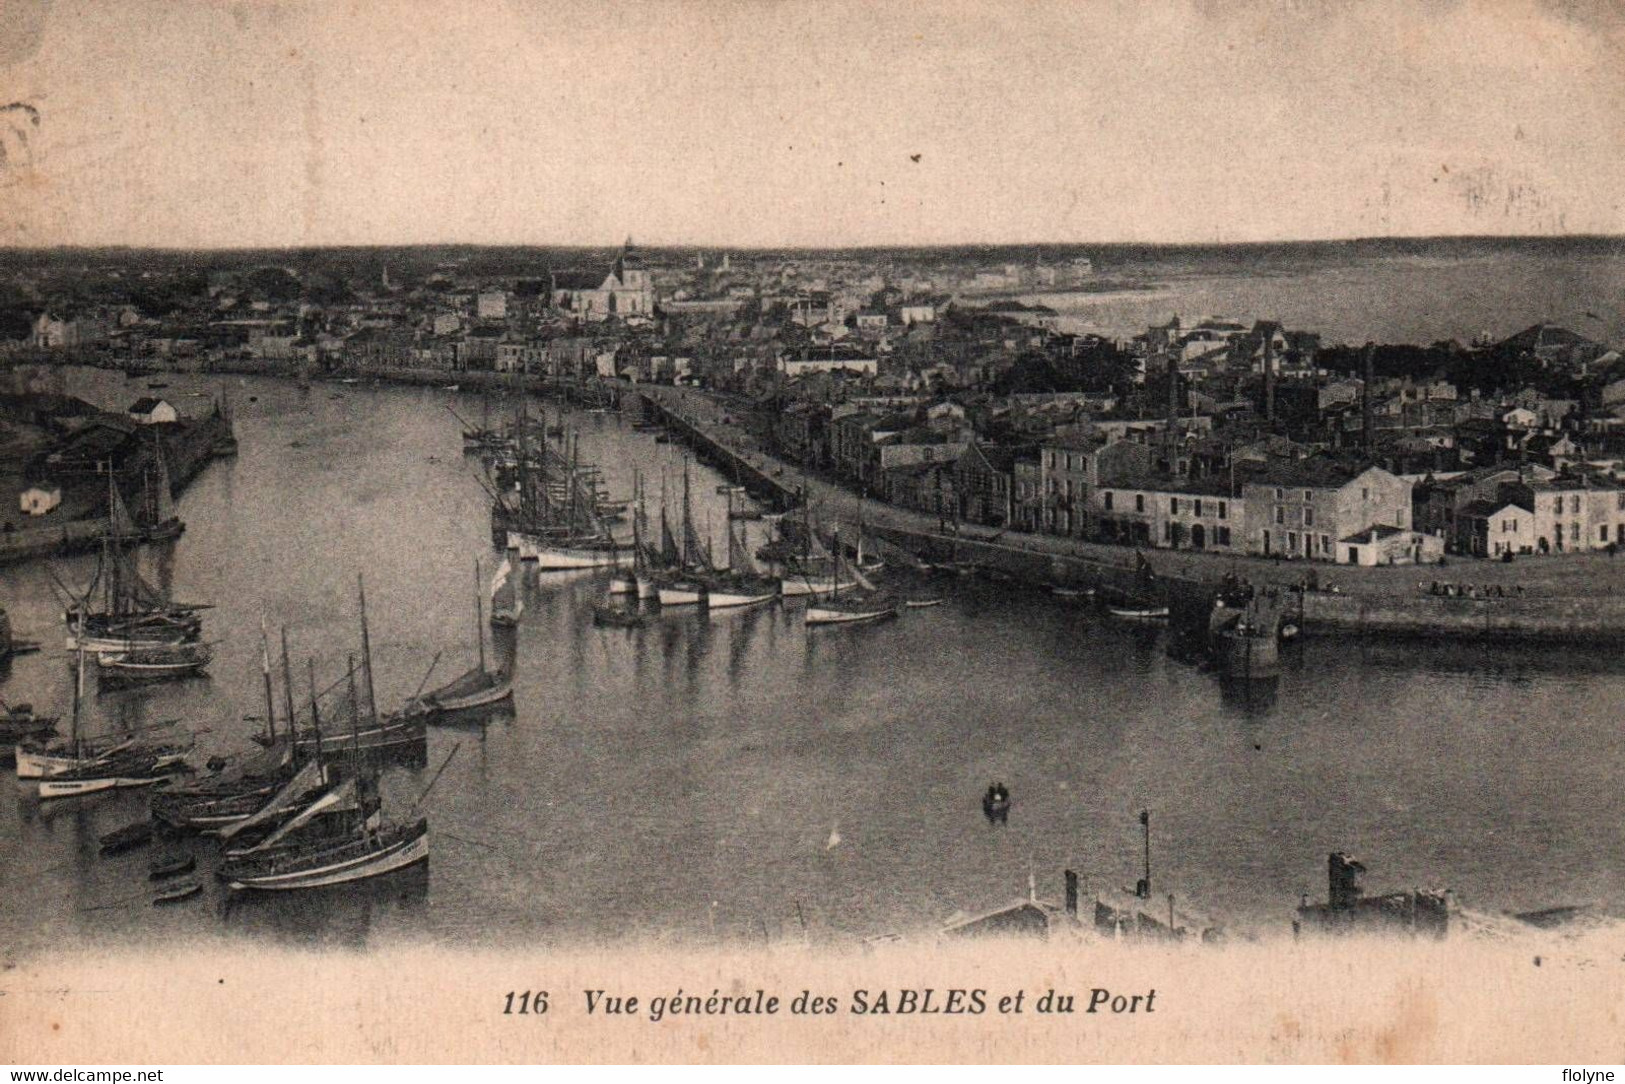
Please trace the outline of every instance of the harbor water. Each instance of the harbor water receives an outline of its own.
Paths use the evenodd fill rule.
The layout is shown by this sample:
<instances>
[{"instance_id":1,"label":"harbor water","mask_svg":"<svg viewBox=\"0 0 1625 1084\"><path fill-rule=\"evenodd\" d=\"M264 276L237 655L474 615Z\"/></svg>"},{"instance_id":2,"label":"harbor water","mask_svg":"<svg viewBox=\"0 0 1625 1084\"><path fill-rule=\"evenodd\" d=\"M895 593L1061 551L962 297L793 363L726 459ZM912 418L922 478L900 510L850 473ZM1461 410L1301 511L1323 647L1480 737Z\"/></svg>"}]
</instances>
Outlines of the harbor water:
<instances>
[{"instance_id":1,"label":"harbor water","mask_svg":"<svg viewBox=\"0 0 1625 1084\"><path fill-rule=\"evenodd\" d=\"M608 574L529 572L521 624L486 647L513 657L514 707L482 727L431 727L427 768L392 770L386 785L397 809L413 802L454 747L457 752L427 800L434 846L428 867L353 886L285 896L234 896L214 882L188 907L148 907L145 851L98 858L97 837L144 815L140 791L41 803L20 783L0 814L0 938L10 959L59 946L217 940L360 946L426 941L459 945L574 944L656 938L680 943L845 942L883 933L927 933L949 918L1026 896L1031 873L1041 898L1058 899L1062 868L1078 870L1086 893L1132 886L1142 871L1138 811L1151 810L1153 889L1240 932L1283 934L1302 892L1322 896L1326 852L1347 849L1368 864L1372 888L1448 887L1477 909L1515 911L1573 902L1625 907L1625 798L1616 706L1625 694L1625 659L1567 648L1323 641L1289 644L1276 682L1235 687L1168 642L1168 631L1005 582L897 578L906 593L947 600L870 628L805 629L799 604L712 614L686 607L630 631L591 623ZM496 561L477 461L462 454L458 414L477 420L480 398L444 390L173 376L166 394L188 410L228 390L242 451L206 470L178 503L188 529L176 543L143 552L143 568L181 600L210 603L205 636L217 644L210 678L137 691L90 692L83 729L90 735L175 718L200 731L198 758L245 748L264 710L260 627L286 628L301 700L307 655L325 685L359 649L356 577L364 575L380 706L395 707L433 673L442 682L474 661L474 561L488 582ZM72 677L52 575L83 585L93 556L5 568L4 598L18 636L44 641L47 650L12 662L0 695L67 715ZM675 516L683 453L613 414L572 411L563 419L616 498L628 498L638 469L657 507L663 478ZM725 478L692 466L696 529L725 551ZM119 373L74 372L67 389L113 408L139 393ZM1014 798L1007 825L989 825L979 798L997 780ZM197 841L202 870L214 844ZM766 525L750 522L752 549Z\"/></svg>"}]
</instances>

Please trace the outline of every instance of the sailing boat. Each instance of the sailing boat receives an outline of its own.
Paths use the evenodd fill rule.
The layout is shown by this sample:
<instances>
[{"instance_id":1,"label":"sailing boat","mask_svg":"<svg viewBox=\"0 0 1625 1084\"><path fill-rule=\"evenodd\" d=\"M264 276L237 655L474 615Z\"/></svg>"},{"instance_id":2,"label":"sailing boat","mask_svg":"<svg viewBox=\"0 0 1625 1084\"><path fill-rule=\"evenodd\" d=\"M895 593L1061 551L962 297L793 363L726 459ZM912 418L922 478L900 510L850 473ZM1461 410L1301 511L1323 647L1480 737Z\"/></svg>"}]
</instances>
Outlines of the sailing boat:
<instances>
[{"instance_id":1,"label":"sailing boat","mask_svg":"<svg viewBox=\"0 0 1625 1084\"><path fill-rule=\"evenodd\" d=\"M646 574L639 577L639 599L659 600L662 586L674 584L681 575L683 567L682 554L672 530L667 511L668 504L666 478L663 471L661 483L660 523L658 545L653 539L647 542L648 551L645 555Z\"/></svg>"},{"instance_id":2,"label":"sailing boat","mask_svg":"<svg viewBox=\"0 0 1625 1084\"><path fill-rule=\"evenodd\" d=\"M87 759L98 761L122 757L134 759L143 758L152 760L159 768L179 764L195 745L192 741L156 740L136 734L106 735L100 738L79 740L77 754L71 741L42 745L18 744L13 749L18 780L37 780L63 774L81 768ZM171 729L177 722L170 720L142 730L149 732Z\"/></svg>"},{"instance_id":3,"label":"sailing boat","mask_svg":"<svg viewBox=\"0 0 1625 1084\"><path fill-rule=\"evenodd\" d=\"M512 694L511 675L501 668L494 671L487 669L484 636L484 617L481 594L483 579L477 559L475 565L475 628L478 651L478 664L453 681L408 703L404 710L405 714L419 713L434 716L486 706L510 698Z\"/></svg>"},{"instance_id":4,"label":"sailing boat","mask_svg":"<svg viewBox=\"0 0 1625 1084\"><path fill-rule=\"evenodd\" d=\"M729 564L727 569L705 577L707 605L712 610L757 605L769 602L778 597L780 589L780 581L774 577L763 575L755 566L741 537L745 529L742 522L736 534L732 517L732 497L730 496L730 517L726 525L728 534Z\"/></svg>"},{"instance_id":5,"label":"sailing boat","mask_svg":"<svg viewBox=\"0 0 1625 1084\"><path fill-rule=\"evenodd\" d=\"M184 523L175 512L173 501L173 489L161 441L155 432L154 436L155 480L150 471L145 477L146 488L145 511L146 522L141 532L142 539L149 542L166 541L178 538L185 530Z\"/></svg>"},{"instance_id":6,"label":"sailing boat","mask_svg":"<svg viewBox=\"0 0 1625 1084\"><path fill-rule=\"evenodd\" d=\"M509 557L505 555L493 579L491 590L491 610L490 621L493 626L508 628L516 626L524 608L523 592L513 574L513 567Z\"/></svg>"},{"instance_id":7,"label":"sailing boat","mask_svg":"<svg viewBox=\"0 0 1625 1084\"><path fill-rule=\"evenodd\" d=\"M643 560L641 526L638 513L641 508L641 473L634 472L634 500L639 505L633 516L632 569L624 570L617 561L616 572L611 578L608 591L609 595L637 595Z\"/></svg>"},{"instance_id":8,"label":"sailing boat","mask_svg":"<svg viewBox=\"0 0 1625 1084\"><path fill-rule=\"evenodd\" d=\"M518 550L523 560L537 562L539 570L562 571L614 566L619 562L620 548L606 522L604 514L608 502L601 488L598 468L580 464L578 441L568 458L542 444L536 459L541 478L531 480L528 469L530 459L523 427L519 457L521 511L518 529L508 531L508 547ZM557 460L556 470L549 472L549 459Z\"/></svg>"},{"instance_id":9,"label":"sailing boat","mask_svg":"<svg viewBox=\"0 0 1625 1084\"><path fill-rule=\"evenodd\" d=\"M122 546L139 536L136 528L115 486L109 469L109 524L102 540L101 560L89 588L64 611L64 619L69 631L68 646L70 650L125 652L138 647L163 646L195 642L201 636L201 619L196 612L202 607L174 605L161 591L146 582ZM103 602L100 609L91 609L91 600L100 586Z\"/></svg>"},{"instance_id":10,"label":"sailing boat","mask_svg":"<svg viewBox=\"0 0 1625 1084\"><path fill-rule=\"evenodd\" d=\"M171 773L179 758L162 757L125 750L87 756L80 735L81 708L83 697L84 651L76 652L76 667L70 744L72 765L39 778L38 791L41 799L79 796L124 787L139 787L155 784ZM19 754L19 773L22 767L22 758Z\"/></svg>"},{"instance_id":11,"label":"sailing boat","mask_svg":"<svg viewBox=\"0 0 1625 1084\"><path fill-rule=\"evenodd\" d=\"M340 782L321 795L255 848L227 860L220 872L233 890L289 891L347 883L392 873L429 859L429 836L426 816L393 824L383 819L376 768L365 774ZM457 751L455 746L408 814L415 813ZM318 824L317 818L329 813L345 814L327 817Z\"/></svg>"},{"instance_id":12,"label":"sailing boat","mask_svg":"<svg viewBox=\"0 0 1625 1084\"><path fill-rule=\"evenodd\" d=\"M348 676L352 683L358 670L365 677L366 689L365 714L357 697L352 696L352 712L355 716L353 740L357 750L381 753L420 753L426 745L425 717L422 712L412 710L412 701L403 709L387 716L379 716L375 695L364 587L358 574L358 588L362 645L362 665L357 667L352 656ZM319 746L321 736L313 718L311 728L292 728L296 754L314 752ZM268 745L273 739L268 735L254 735L252 740Z\"/></svg>"},{"instance_id":13,"label":"sailing boat","mask_svg":"<svg viewBox=\"0 0 1625 1084\"><path fill-rule=\"evenodd\" d=\"M857 589L843 596L838 585L829 595L815 598L806 611L805 624L809 626L822 625L869 623L897 616L897 609L890 601L882 597L857 569L853 573L859 585ZM842 560L838 530L833 540L835 583L840 584Z\"/></svg>"},{"instance_id":14,"label":"sailing boat","mask_svg":"<svg viewBox=\"0 0 1625 1084\"><path fill-rule=\"evenodd\" d=\"M779 533L785 571L780 592L785 598L831 595L858 587L858 581L849 574L843 575L840 563L821 551L811 518L810 503L803 507L803 522L800 527L801 551L799 555L788 553L782 520Z\"/></svg>"},{"instance_id":15,"label":"sailing boat","mask_svg":"<svg viewBox=\"0 0 1625 1084\"><path fill-rule=\"evenodd\" d=\"M291 736L295 727L291 676L285 629L282 638L285 679L284 700L288 722L287 734L279 735L276 728L276 712L267 633L262 617L262 670L264 681L266 735L262 741L269 746L265 751L246 758L235 768L183 787L174 788L154 797L149 806L154 817L176 828L207 829L238 823L255 815L284 788L305 777L313 760L297 758ZM311 707L313 726L319 726L313 683Z\"/></svg>"},{"instance_id":16,"label":"sailing boat","mask_svg":"<svg viewBox=\"0 0 1625 1084\"><path fill-rule=\"evenodd\" d=\"M633 514L634 534L634 576L636 584L636 595L639 600L658 600L658 586L653 578L660 563L660 558L650 534L644 489L640 474L638 483ZM666 532L663 502L662 507L662 530Z\"/></svg>"},{"instance_id":17,"label":"sailing boat","mask_svg":"<svg viewBox=\"0 0 1625 1084\"><path fill-rule=\"evenodd\" d=\"M132 642L126 651L101 653L97 654L97 663L103 677L125 682L153 682L202 675L213 658L211 646L203 643L187 643L168 645L137 646Z\"/></svg>"},{"instance_id":18,"label":"sailing boat","mask_svg":"<svg viewBox=\"0 0 1625 1084\"><path fill-rule=\"evenodd\" d=\"M713 570L693 526L688 465L685 460L683 481L682 528L683 538L676 566L658 581L658 597L662 607L699 604L705 599L706 589L703 577Z\"/></svg>"}]
</instances>

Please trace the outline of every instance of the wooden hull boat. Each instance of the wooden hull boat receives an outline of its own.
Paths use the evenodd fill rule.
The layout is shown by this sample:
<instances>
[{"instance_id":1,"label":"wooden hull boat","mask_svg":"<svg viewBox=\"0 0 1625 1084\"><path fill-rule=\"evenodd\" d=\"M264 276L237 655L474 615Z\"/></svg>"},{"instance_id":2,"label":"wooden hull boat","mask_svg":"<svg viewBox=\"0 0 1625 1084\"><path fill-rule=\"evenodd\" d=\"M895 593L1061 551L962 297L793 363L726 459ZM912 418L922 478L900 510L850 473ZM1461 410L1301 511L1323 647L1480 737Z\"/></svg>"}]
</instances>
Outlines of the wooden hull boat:
<instances>
[{"instance_id":1,"label":"wooden hull boat","mask_svg":"<svg viewBox=\"0 0 1625 1084\"><path fill-rule=\"evenodd\" d=\"M424 746L426 739L423 715L404 712L353 728L347 732L329 733L319 740L329 747L368 752L390 752ZM318 746L318 734L313 730L299 730L295 740L296 752L304 754L313 754ZM262 735L254 735L252 740L263 743L267 740Z\"/></svg>"},{"instance_id":2,"label":"wooden hull boat","mask_svg":"<svg viewBox=\"0 0 1625 1084\"><path fill-rule=\"evenodd\" d=\"M662 607L701 604L705 599L705 590L702 585L681 581L668 585L661 585L658 589L658 598Z\"/></svg>"},{"instance_id":3,"label":"wooden hull boat","mask_svg":"<svg viewBox=\"0 0 1625 1084\"><path fill-rule=\"evenodd\" d=\"M777 590L758 591L738 590L718 590L713 588L707 592L706 603L709 609L716 610L754 606L769 603L779 597Z\"/></svg>"},{"instance_id":4,"label":"wooden hull boat","mask_svg":"<svg viewBox=\"0 0 1625 1084\"><path fill-rule=\"evenodd\" d=\"M501 672L492 673L476 669L453 682L420 698L417 702L432 713L447 713L482 707L508 699L512 696L511 676Z\"/></svg>"},{"instance_id":5,"label":"wooden hull boat","mask_svg":"<svg viewBox=\"0 0 1625 1084\"><path fill-rule=\"evenodd\" d=\"M517 550L522 560L535 563L540 571L562 571L606 567L612 567L621 561L620 548L613 543L580 545L562 545L538 539L532 539L513 531L509 536L509 548Z\"/></svg>"},{"instance_id":6,"label":"wooden hull boat","mask_svg":"<svg viewBox=\"0 0 1625 1084\"><path fill-rule=\"evenodd\" d=\"M125 681L153 681L170 680L202 674L212 661L212 651L204 644L183 644L174 646L154 647L98 654L97 663L103 675Z\"/></svg>"},{"instance_id":7,"label":"wooden hull boat","mask_svg":"<svg viewBox=\"0 0 1625 1084\"><path fill-rule=\"evenodd\" d=\"M196 866L195 856L187 854L161 856L152 860L149 864L149 880L161 880L193 871Z\"/></svg>"},{"instance_id":8,"label":"wooden hull boat","mask_svg":"<svg viewBox=\"0 0 1625 1084\"><path fill-rule=\"evenodd\" d=\"M83 650L97 655L107 653L120 654L130 652L133 647L143 649L175 647L195 642L198 634L188 630L168 628L155 628L131 635L109 634L100 634L93 632L80 633L70 628L70 632L65 641L65 648L70 651Z\"/></svg>"},{"instance_id":9,"label":"wooden hull boat","mask_svg":"<svg viewBox=\"0 0 1625 1084\"><path fill-rule=\"evenodd\" d=\"M311 849L292 856L273 856L261 862L241 864L228 884L235 890L289 891L343 884L388 874L427 860L430 855L427 820L420 820L413 825L384 830L375 835Z\"/></svg>"},{"instance_id":10,"label":"wooden hull boat","mask_svg":"<svg viewBox=\"0 0 1625 1084\"><path fill-rule=\"evenodd\" d=\"M1169 607L1130 608L1122 607L1108 607L1108 612L1116 617L1135 620L1159 620L1169 618Z\"/></svg>"},{"instance_id":11,"label":"wooden hull boat","mask_svg":"<svg viewBox=\"0 0 1625 1084\"><path fill-rule=\"evenodd\" d=\"M732 575L724 574L712 578L706 585L706 605L713 610L759 605L772 601L779 596L780 584L776 579L753 575Z\"/></svg>"},{"instance_id":12,"label":"wooden hull boat","mask_svg":"<svg viewBox=\"0 0 1625 1084\"><path fill-rule=\"evenodd\" d=\"M100 853L104 855L113 855L145 845L152 841L154 826L152 821L146 820L132 823L98 838Z\"/></svg>"},{"instance_id":13,"label":"wooden hull boat","mask_svg":"<svg viewBox=\"0 0 1625 1084\"><path fill-rule=\"evenodd\" d=\"M815 576L811 577L786 575L781 584L781 594L785 597L825 596L854 589L859 586L857 581L843 578L838 580L832 576Z\"/></svg>"},{"instance_id":14,"label":"wooden hull boat","mask_svg":"<svg viewBox=\"0 0 1625 1084\"><path fill-rule=\"evenodd\" d=\"M107 762L116 756L141 754L150 757L157 768L166 768L178 765L183 762L189 747L170 745L151 747L136 746L132 743L115 747L103 753L76 757L66 750L31 750L18 746L15 753L17 778L23 780L35 780L51 778L73 772L86 766Z\"/></svg>"},{"instance_id":15,"label":"wooden hull boat","mask_svg":"<svg viewBox=\"0 0 1625 1084\"><path fill-rule=\"evenodd\" d=\"M154 894L152 901L154 906L162 906L180 902L200 894L203 889L201 882L195 879L187 879L164 887Z\"/></svg>"},{"instance_id":16,"label":"wooden hull boat","mask_svg":"<svg viewBox=\"0 0 1625 1084\"><path fill-rule=\"evenodd\" d=\"M805 616L805 624L810 626L833 625L851 625L872 623L895 617L897 613L896 609L891 607L872 608L838 607L825 603L814 603L808 607Z\"/></svg>"},{"instance_id":17,"label":"wooden hull boat","mask_svg":"<svg viewBox=\"0 0 1625 1084\"><path fill-rule=\"evenodd\" d=\"M127 775L115 770L92 771L87 774L60 776L39 780L38 785L39 796L42 800L82 796L117 789L146 787L157 784L166 777L162 774L138 774L142 769L132 769L132 774Z\"/></svg>"}]
</instances>

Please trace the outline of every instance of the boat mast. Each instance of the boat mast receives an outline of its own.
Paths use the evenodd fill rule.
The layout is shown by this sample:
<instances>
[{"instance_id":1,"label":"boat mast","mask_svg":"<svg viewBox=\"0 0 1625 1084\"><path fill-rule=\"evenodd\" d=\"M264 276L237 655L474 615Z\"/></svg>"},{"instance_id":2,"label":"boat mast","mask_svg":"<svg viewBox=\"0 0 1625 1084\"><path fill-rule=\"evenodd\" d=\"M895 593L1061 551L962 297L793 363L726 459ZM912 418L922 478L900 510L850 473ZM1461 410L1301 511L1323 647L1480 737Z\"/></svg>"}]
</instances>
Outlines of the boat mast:
<instances>
[{"instance_id":1,"label":"boat mast","mask_svg":"<svg viewBox=\"0 0 1625 1084\"><path fill-rule=\"evenodd\" d=\"M634 474L634 496L635 504L633 512L633 569L634 575L644 574L644 561L641 522L644 512L641 472L635 469Z\"/></svg>"},{"instance_id":2,"label":"boat mast","mask_svg":"<svg viewBox=\"0 0 1625 1084\"><path fill-rule=\"evenodd\" d=\"M273 741L275 736L275 710L269 654L268 635L265 616L263 611L261 617L262 639L262 671L266 711L267 734ZM294 729L290 720L290 739L296 740Z\"/></svg>"},{"instance_id":3,"label":"boat mast","mask_svg":"<svg viewBox=\"0 0 1625 1084\"><path fill-rule=\"evenodd\" d=\"M155 440L158 474L158 488L155 515L160 524L165 523L174 518L172 485L168 470L161 440Z\"/></svg>"},{"instance_id":4,"label":"boat mast","mask_svg":"<svg viewBox=\"0 0 1625 1084\"><path fill-rule=\"evenodd\" d=\"M114 537L118 522L116 510L116 492L114 484L112 464L110 460L105 465L108 477L109 499L107 532L103 540L104 563L108 575L105 584L106 597L105 608L109 615L123 616L123 607L119 604L122 596L121 573L121 561L116 549L117 544Z\"/></svg>"},{"instance_id":5,"label":"boat mast","mask_svg":"<svg viewBox=\"0 0 1625 1084\"><path fill-rule=\"evenodd\" d=\"M284 688L285 710L290 732L296 729L295 722L295 714L292 687L292 679L285 625L280 631L282 658L284 669Z\"/></svg>"},{"instance_id":6,"label":"boat mast","mask_svg":"<svg viewBox=\"0 0 1625 1084\"><path fill-rule=\"evenodd\" d=\"M76 675L72 705L71 738L74 760L79 760L82 753L82 746L80 732L82 693L84 670L84 649L81 642L76 653Z\"/></svg>"},{"instance_id":7,"label":"boat mast","mask_svg":"<svg viewBox=\"0 0 1625 1084\"><path fill-rule=\"evenodd\" d=\"M483 583L479 559L475 559L475 584L476 622L475 626L479 657L479 667L482 674L486 668L485 661L483 628L484 624L482 597Z\"/></svg>"},{"instance_id":8,"label":"boat mast","mask_svg":"<svg viewBox=\"0 0 1625 1084\"><path fill-rule=\"evenodd\" d=\"M667 476L663 465L661 475L661 491L660 506L661 528L660 544L661 550L661 563L663 567L668 563L670 554L666 547L670 534L667 512L668 495L667 490Z\"/></svg>"},{"instance_id":9,"label":"boat mast","mask_svg":"<svg viewBox=\"0 0 1625 1084\"><path fill-rule=\"evenodd\" d=\"M690 485L689 468L686 456L684 460L683 483L683 540L681 550L681 564L684 570L692 566L692 556L690 550L690 540L693 534L691 518Z\"/></svg>"},{"instance_id":10,"label":"boat mast","mask_svg":"<svg viewBox=\"0 0 1625 1084\"><path fill-rule=\"evenodd\" d=\"M802 495L804 516L804 527L802 543L802 558L804 569L811 558L812 542L811 497L807 482L807 478L804 472L803 479Z\"/></svg>"},{"instance_id":11,"label":"boat mast","mask_svg":"<svg viewBox=\"0 0 1625 1084\"><path fill-rule=\"evenodd\" d=\"M307 657L307 667L310 687L312 722L315 741L317 763L320 765L322 760L322 739L318 703L318 698L313 657Z\"/></svg>"},{"instance_id":12,"label":"boat mast","mask_svg":"<svg viewBox=\"0 0 1625 1084\"><path fill-rule=\"evenodd\" d=\"M366 612L363 576L358 573L358 593L359 597L363 655L367 692L369 715L376 723L377 711L370 651L370 642Z\"/></svg>"},{"instance_id":13,"label":"boat mast","mask_svg":"<svg viewBox=\"0 0 1625 1084\"><path fill-rule=\"evenodd\" d=\"M351 704L352 726L352 747L354 758L354 769L359 772L361 762L359 739L359 713L358 693L355 680L356 660L353 653L347 656L349 679L349 689Z\"/></svg>"},{"instance_id":14,"label":"boat mast","mask_svg":"<svg viewBox=\"0 0 1625 1084\"><path fill-rule=\"evenodd\" d=\"M839 528L838 523L832 535L833 563L833 575L831 586L830 599L836 599L840 588L842 552L840 541Z\"/></svg>"}]
</instances>

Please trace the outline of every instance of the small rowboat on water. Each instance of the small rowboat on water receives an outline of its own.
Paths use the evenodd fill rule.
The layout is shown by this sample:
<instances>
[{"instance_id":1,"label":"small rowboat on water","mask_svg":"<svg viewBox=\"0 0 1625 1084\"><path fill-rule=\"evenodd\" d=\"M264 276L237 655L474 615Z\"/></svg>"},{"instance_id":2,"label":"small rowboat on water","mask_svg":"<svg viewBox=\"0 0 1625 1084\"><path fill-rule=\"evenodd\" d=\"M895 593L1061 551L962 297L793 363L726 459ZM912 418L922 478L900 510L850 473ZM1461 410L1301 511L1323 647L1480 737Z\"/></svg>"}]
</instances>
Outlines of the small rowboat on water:
<instances>
[{"instance_id":1,"label":"small rowboat on water","mask_svg":"<svg viewBox=\"0 0 1625 1084\"><path fill-rule=\"evenodd\" d=\"M206 643L183 644L146 647L96 655L98 666L108 676L127 681L159 681L202 674L212 660L212 651Z\"/></svg>"},{"instance_id":2,"label":"small rowboat on water","mask_svg":"<svg viewBox=\"0 0 1625 1084\"><path fill-rule=\"evenodd\" d=\"M1135 608L1108 607L1109 612L1114 616L1127 619L1144 620L1153 620L1166 619L1169 615L1168 607Z\"/></svg>"},{"instance_id":3,"label":"small rowboat on water","mask_svg":"<svg viewBox=\"0 0 1625 1084\"><path fill-rule=\"evenodd\" d=\"M1011 801L1008 789L1001 783L990 784L982 799L983 813L990 823L1007 823Z\"/></svg>"},{"instance_id":4,"label":"small rowboat on water","mask_svg":"<svg viewBox=\"0 0 1625 1084\"><path fill-rule=\"evenodd\" d=\"M593 607L593 623L603 627L636 628L646 625L648 621L647 615L627 607L623 607L606 604L600 604Z\"/></svg>"},{"instance_id":5,"label":"small rowboat on water","mask_svg":"<svg viewBox=\"0 0 1625 1084\"><path fill-rule=\"evenodd\" d=\"M170 884L159 890L154 896L152 901L154 906L166 905L184 900L200 894L202 890L202 883L196 879L187 879Z\"/></svg>"},{"instance_id":6,"label":"small rowboat on water","mask_svg":"<svg viewBox=\"0 0 1625 1084\"><path fill-rule=\"evenodd\" d=\"M192 871L196 866L195 856L188 854L169 854L154 858L149 864L149 879L156 881Z\"/></svg>"},{"instance_id":7,"label":"small rowboat on water","mask_svg":"<svg viewBox=\"0 0 1625 1084\"><path fill-rule=\"evenodd\" d=\"M906 608L914 608L914 609L935 607L943 603L945 599L939 598L924 599L906 600L904 604Z\"/></svg>"},{"instance_id":8,"label":"small rowboat on water","mask_svg":"<svg viewBox=\"0 0 1625 1084\"><path fill-rule=\"evenodd\" d=\"M99 837L100 852L105 856L116 854L145 845L151 841L153 833L153 822L148 820L135 822Z\"/></svg>"}]
</instances>

